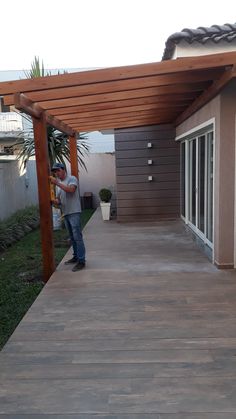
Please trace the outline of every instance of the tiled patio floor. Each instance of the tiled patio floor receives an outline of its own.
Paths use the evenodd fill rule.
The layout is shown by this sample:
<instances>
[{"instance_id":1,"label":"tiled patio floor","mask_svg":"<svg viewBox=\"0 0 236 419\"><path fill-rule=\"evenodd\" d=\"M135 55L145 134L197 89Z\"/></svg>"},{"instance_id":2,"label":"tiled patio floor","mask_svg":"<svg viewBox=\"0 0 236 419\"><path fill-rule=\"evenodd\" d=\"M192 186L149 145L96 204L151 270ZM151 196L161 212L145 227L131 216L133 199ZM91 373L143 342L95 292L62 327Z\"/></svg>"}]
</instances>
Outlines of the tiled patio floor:
<instances>
[{"instance_id":1,"label":"tiled patio floor","mask_svg":"<svg viewBox=\"0 0 236 419\"><path fill-rule=\"evenodd\" d=\"M236 275L234 271L219 271L212 265L186 232L181 222L119 224L114 221L103 222L98 210L84 231L87 248L87 269L73 274L70 267L61 264L41 293L0 354L0 419L103 419L236 419Z\"/></svg>"}]
</instances>

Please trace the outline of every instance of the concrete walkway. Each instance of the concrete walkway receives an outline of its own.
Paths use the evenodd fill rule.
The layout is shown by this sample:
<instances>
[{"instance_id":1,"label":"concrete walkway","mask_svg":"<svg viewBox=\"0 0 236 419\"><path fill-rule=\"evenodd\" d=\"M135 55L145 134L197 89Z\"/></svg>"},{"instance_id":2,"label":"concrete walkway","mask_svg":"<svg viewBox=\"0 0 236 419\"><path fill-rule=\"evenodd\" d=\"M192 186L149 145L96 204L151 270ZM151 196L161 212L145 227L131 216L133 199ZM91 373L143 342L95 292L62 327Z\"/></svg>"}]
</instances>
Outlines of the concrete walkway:
<instances>
[{"instance_id":1,"label":"concrete walkway","mask_svg":"<svg viewBox=\"0 0 236 419\"><path fill-rule=\"evenodd\" d=\"M236 276L234 271L218 271L200 251L180 222L121 224L114 222L103 222L98 211L85 229L85 239L88 251L86 271L74 273L62 264L45 287L0 354L0 419L157 419L236 419Z\"/></svg>"}]
</instances>

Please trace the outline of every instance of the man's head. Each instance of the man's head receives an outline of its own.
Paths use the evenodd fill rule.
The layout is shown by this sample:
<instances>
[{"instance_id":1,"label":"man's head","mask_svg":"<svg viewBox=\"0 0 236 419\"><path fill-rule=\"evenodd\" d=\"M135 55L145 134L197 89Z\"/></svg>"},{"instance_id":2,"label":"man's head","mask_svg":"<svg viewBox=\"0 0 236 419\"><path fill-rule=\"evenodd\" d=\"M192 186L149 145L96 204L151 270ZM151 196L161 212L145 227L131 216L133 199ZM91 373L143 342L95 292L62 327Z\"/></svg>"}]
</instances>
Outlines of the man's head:
<instances>
[{"instance_id":1,"label":"man's head","mask_svg":"<svg viewBox=\"0 0 236 419\"><path fill-rule=\"evenodd\" d=\"M60 163L54 163L52 168L51 170L59 179L64 180L64 179L66 176L66 169L64 164Z\"/></svg>"}]
</instances>

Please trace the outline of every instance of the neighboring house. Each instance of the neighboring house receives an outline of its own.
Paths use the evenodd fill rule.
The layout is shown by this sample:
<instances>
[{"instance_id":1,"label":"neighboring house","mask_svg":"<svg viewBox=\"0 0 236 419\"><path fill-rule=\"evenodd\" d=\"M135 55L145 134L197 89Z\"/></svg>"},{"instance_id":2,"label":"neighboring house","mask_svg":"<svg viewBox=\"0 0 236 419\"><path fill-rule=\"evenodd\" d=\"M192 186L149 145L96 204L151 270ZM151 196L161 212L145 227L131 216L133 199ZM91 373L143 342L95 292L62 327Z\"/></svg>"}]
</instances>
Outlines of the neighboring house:
<instances>
[{"instance_id":1,"label":"neighboring house","mask_svg":"<svg viewBox=\"0 0 236 419\"><path fill-rule=\"evenodd\" d=\"M115 130L116 159L117 175L117 203L118 221L153 220L174 219L180 216L209 249L212 249L212 260L220 268L236 268L236 209L235 198L236 194L235 185L236 159L235 155L236 129L236 80L234 79L223 88L220 93L190 117L178 126L162 125L131 129ZM236 24L220 26L216 25L209 28L187 29L168 38L163 56L164 60L175 59L182 56L214 54L220 52L236 51Z\"/></svg>"},{"instance_id":2,"label":"neighboring house","mask_svg":"<svg viewBox=\"0 0 236 419\"><path fill-rule=\"evenodd\" d=\"M19 139L23 131L22 118L20 115L14 112L0 112L0 156L9 155L14 155L16 150L16 143Z\"/></svg>"}]
</instances>

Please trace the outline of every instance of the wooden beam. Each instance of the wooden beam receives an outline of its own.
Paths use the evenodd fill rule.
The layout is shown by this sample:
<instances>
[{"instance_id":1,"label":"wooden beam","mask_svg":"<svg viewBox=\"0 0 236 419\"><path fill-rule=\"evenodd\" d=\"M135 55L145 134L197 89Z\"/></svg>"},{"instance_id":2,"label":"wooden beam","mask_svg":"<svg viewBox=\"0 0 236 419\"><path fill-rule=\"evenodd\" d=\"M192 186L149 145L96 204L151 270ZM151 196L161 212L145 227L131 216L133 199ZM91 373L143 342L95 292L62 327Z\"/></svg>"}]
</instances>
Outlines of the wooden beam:
<instances>
[{"instance_id":1,"label":"wooden beam","mask_svg":"<svg viewBox=\"0 0 236 419\"><path fill-rule=\"evenodd\" d=\"M117 100L139 97L152 96L157 95L180 94L190 92L194 92L201 91L208 87L210 83L209 81L203 81L196 83L184 83L172 85L160 86L156 86L144 88L140 86L136 89L130 89L128 85L126 89L118 91L97 93L97 91L93 89L93 91L89 94L80 95L66 99L60 98L53 100L38 100L38 104L44 109L51 109L60 107L65 106L73 106L79 104L97 103L112 100L112 101ZM4 105L11 105L12 99L8 96L4 96ZM33 104L35 101L29 97L27 93L27 98L30 98Z\"/></svg>"},{"instance_id":2,"label":"wooden beam","mask_svg":"<svg viewBox=\"0 0 236 419\"><path fill-rule=\"evenodd\" d=\"M220 69L204 70L189 72L177 73L165 75L159 75L142 77L125 80L112 81L108 81L100 83L94 83L70 87L53 89L46 89L37 91L27 92L27 97L36 102L50 100L59 100L69 98L85 96L93 94L100 94L116 92L128 90L133 90L142 88L153 87L168 86L180 84L192 84L207 81L211 82L217 78L219 78L224 70ZM4 100L7 106L12 103L12 97L7 95Z\"/></svg>"},{"instance_id":3,"label":"wooden beam","mask_svg":"<svg viewBox=\"0 0 236 419\"><path fill-rule=\"evenodd\" d=\"M236 77L236 65L226 70L219 80L216 81L193 102L176 120L175 123L176 126L180 124L201 108L212 99L221 91L224 86L232 80L232 78Z\"/></svg>"},{"instance_id":4,"label":"wooden beam","mask_svg":"<svg viewBox=\"0 0 236 419\"><path fill-rule=\"evenodd\" d=\"M44 111L40 106L39 104L35 103L30 99L22 93L16 93L14 96L15 105L16 109L17 109L35 118L40 118ZM56 129L68 135L72 135L76 132L63 122L59 120L55 117L48 114L45 114L45 121Z\"/></svg>"},{"instance_id":5,"label":"wooden beam","mask_svg":"<svg viewBox=\"0 0 236 419\"><path fill-rule=\"evenodd\" d=\"M15 108L35 118L40 118L43 112L42 108L39 107L38 104L33 103L30 99L27 98L24 94L20 93L15 93L14 96L14 104Z\"/></svg>"},{"instance_id":6,"label":"wooden beam","mask_svg":"<svg viewBox=\"0 0 236 419\"><path fill-rule=\"evenodd\" d=\"M69 137L70 158L71 168L71 174L76 177L79 178L78 162L77 151L77 139L75 135Z\"/></svg>"},{"instance_id":7,"label":"wooden beam","mask_svg":"<svg viewBox=\"0 0 236 419\"><path fill-rule=\"evenodd\" d=\"M85 104L89 104L102 103L112 101L117 101L126 99L146 97L159 95L165 97L165 95L184 94L190 92L200 92L204 90L209 86L209 82L200 82L202 83L186 84L177 85L169 86L165 86L146 88L142 89L130 90L119 92L100 94L91 95L74 98L64 99L60 100L44 101L38 103L43 109L48 110L69 106L73 106Z\"/></svg>"},{"instance_id":8,"label":"wooden beam","mask_svg":"<svg viewBox=\"0 0 236 419\"><path fill-rule=\"evenodd\" d=\"M174 117L182 112L183 108L181 107L173 107L175 108L171 108L162 110L162 109L157 110L155 109L142 111L141 109L138 113L136 111L132 112L126 112L119 114L100 116L94 116L93 118L89 117L83 118L85 117L77 117L79 118L69 120L68 122L72 127L74 123L78 125L77 126L81 124L86 124L99 122L100 123L104 123L112 121L129 120L127 119L131 120L138 117L139 118L154 117L166 115L170 115L170 117Z\"/></svg>"},{"instance_id":9,"label":"wooden beam","mask_svg":"<svg viewBox=\"0 0 236 419\"><path fill-rule=\"evenodd\" d=\"M46 112L45 114L47 123L55 128L59 131L71 136L75 135L75 131L68 125L62 121L55 117L51 115Z\"/></svg>"},{"instance_id":10,"label":"wooden beam","mask_svg":"<svg viewBox=\"0 0 236 419\"><path fill-rule=\"evenodd\" d=\"M167 108L171 109L176 108L185 108L189 105L190 101L183 101L183 103L179 102L173 102L162 104L164 103L143 104L144 105L131 106L119 108L113 108L104 110L100 110L88 112L74 113L70 114L60 115L60 118L65 122L69 124L72 121L79 118L81 119L97 117L105 117L110 115L114 115L125 114L133 112L153 111L156 110L157 112Z\"/></svg>"},{"instance_id":11,"label":"wooden beam","mask_svg":"<svg viewBox=\"0 0 236 419\"><path fill-rule=\"evenodd\" d=\"M143 118L130 119L126 121L124 120L120 121L102 122L102 121L94 123L91 120L91 123L76 125L75 126L75 127L78 131L80 126L80 132L87 132L99 130L110 129L122 128L136 126L142 126L155 125L165 123L172 123L173 121L173 117L172 119L170 115L166 115L161 117Z\"/></svg>"},{"instance_id":12,"label":"wooden beam","mask_svg":"<svg viewBox=\"0 0 236 419\"><path fill-rule=\"evenodd\" d=\"M125 122L115 124L109 123L111 124L102 124L100 125L98 124L92 127L88 125L89 126L85 126L81 127L81 132L104 131L102 130L113 129L119 129L133 127L141 127L153 125L157 125L164 124L169 123L167 124L172 124L172 120L171 119L166 117L159 120L157 119L148 121L136 120ZM79 129L79 127L76 128Z\"/></svg>"},{"instance_id":13,"label":"wooden beam","mask_svg":"<svg viewBox=\"0 0 236 419\"><path fill-rule=\"evenodd\" d=\"M114 102L115 101L101 103L80 105L64 107L50 110L51 114L56 116L69 114L70 115L74 113L83 112L102 110L106 110L139 105L152 104L159 104L165 106L172 102L187 101L192 102L196 97L200 93L196 92L189 92L182 94L171 94L163 96L154 96L138 98L127 99Z\"/></svg>"},{"instance_id":14,"label":"wooden beam","mask_svg":"<svg viewBox=\"0 0 236 419\"><path fill-rule=\"evenodd\" d=\"M35 91L43 89L53 89L61 87L65 87L76 86L91 83L95 83L116 80L124 80L139 77L143 77L155 75L168 74L179 72L194 71L200 69L206 69L217 68L231 65L236 62L236 52L230 52L226 53L214 54L211 55L179 58L175 60L169 60L160 62L119 67L86 71L38 78L4 82L0 83L0 95L13 94L20 91L22 92Z\"/></svg>"},{"instance_id":15,"label":"wooden beam","mask_svg":"<svg viewBox=\"0 0 236 419\"><path fill-rule=\"evenodd\" d=\"M43 278L46 283L55 269L53 237L52 214L50 196L49 176L50 172L48 152L48 145L45 116L42 114L40 118L33 117L33 123L35 146L36 165L37 173L40 219L41 239L43 266Z\"/></svg>"}]
</instances>

